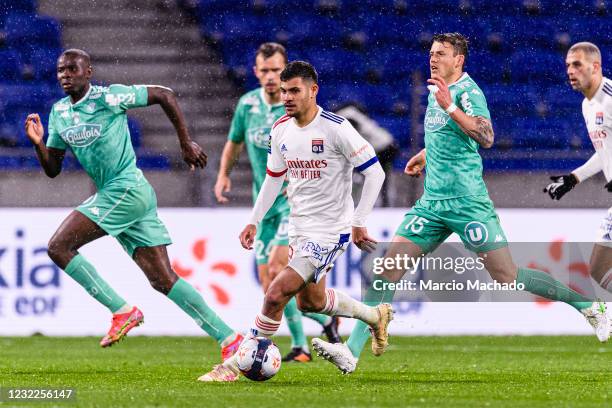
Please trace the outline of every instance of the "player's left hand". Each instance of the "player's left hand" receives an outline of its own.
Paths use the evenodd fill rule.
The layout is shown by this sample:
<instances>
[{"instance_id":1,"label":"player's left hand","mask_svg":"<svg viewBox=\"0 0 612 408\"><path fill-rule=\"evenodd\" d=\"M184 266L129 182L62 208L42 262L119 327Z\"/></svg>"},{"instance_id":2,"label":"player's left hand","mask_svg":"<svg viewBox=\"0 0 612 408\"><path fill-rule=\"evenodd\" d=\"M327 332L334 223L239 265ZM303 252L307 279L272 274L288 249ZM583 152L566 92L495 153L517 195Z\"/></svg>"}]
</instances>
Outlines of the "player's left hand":
<instances>
[{"instance_id":1,"label":"player's left hand","mask_svg":"<svg viewBox=\"0 0 612 408\"><path fill-rule=\"evenodd\" d=\"M189 141L181 146L183 156L183 160L189 165L191 170L196 170L194 169L198 167L202 169L206 167L207 161L207 156L202 149L197 143L193 141Z\"/></svg>"},{"instance_id":2,"label":"player's left hand","mask_svg":"<svg viewBox=\"0 0 612 408\"><path fill-rule=\"evenodd\" d=\"M253 224L248 224L243 230L240 235L240 241L243 248L250 250L252 249L257 230L256 226Z\"/></svg>"},{"instance_id":3,"label":"player's left hand","mask_svg":"<svg viewBox=\"0 0 612 408\"><path fill-rule=\"evenodd\" d=\"M428 79L427 82L432 85L436 86L439 89L433 94L438 104L442 109L446 110L453 102L451 96L448 86L445 81L441 76L437 75L432 75L432 78Z\"/></svg>"},{"instance_id":4,"label":"player's left hand","mask_svg":"<svg viewBox=\"0 0 612 408\"><path fill-rule=\"evenodd\" d=\"M552 200L560 200L565 194L571 190L578 184L578 179L571 173L567 175L551 176L550 178L552 182L544 188L543 192L548 193Z\"/></svg>"},{"instance_id":5,"label":"player's left hand","mask_svg":"<svg viewBox=\"0 0 612 408\"><path fill-rule=\"evenodd\" d=\"M608 182L605 186L605 188L606 188L608 192L612 192L612 181Z\"/></svg>"},{"instance_id":6,"label":"player's left hand","mask_svg":"<svg viewBox=\"0 0 612 408\"><path fill-rule=\"evenodd\" d=\"M372 252L376 247L377 241L368 235L367 229L366 227L362 227L352 226L352 240L355 245L360 249L367 252Z\"/></svg>"}]
</instances>

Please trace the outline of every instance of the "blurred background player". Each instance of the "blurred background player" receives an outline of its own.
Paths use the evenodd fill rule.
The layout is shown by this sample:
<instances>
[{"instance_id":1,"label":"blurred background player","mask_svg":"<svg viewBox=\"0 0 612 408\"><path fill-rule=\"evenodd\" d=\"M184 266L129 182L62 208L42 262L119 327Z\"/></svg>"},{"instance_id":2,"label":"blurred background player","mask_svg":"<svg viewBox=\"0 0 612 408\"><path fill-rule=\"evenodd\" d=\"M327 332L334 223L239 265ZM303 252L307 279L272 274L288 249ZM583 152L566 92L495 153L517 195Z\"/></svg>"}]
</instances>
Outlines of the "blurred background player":
<instances>
[{"instance_id":1,"label":"blurred background player","mask_svg":"<svg viewBox=\"0 0 612 408\"><path fill-rule=\"evenodd\" d=\"M605 188L612 193L612 80L603 77L601 52L596 45L588 42L581 42L573 45L567 53L566 62L567 75L572 89L583 94L582 111L586 126L595 151L593 155L585 164L566 175L551 177L552 182L544 190L554 200L559 200L579 183L602 171L607 181ZM612 229L612 207L603 219L598 231L590 262L590 272L592 277L602 288L612 293Z\"/></svg>"},{"instance_id":2,"label":"blurred background player","mask_svg":"<svg viewBox=\"0 0 612 408\"><path fill-rule=\"evenodd\" d=\"M478 254L483 260L484 266L494 280L501 283L523 283L526 291L553 300L565 302L583 314L594 329L599 340L603 342L609 338L609 323L604 304L590 300L564 285L545 272L515 265L510 254L506 238L482 177L482 160L478 152L478 147L489 148L493 145L494 133L485 97L482 91L467 73L463 71L468 53L467 39L458 32L434 35L430 53L431 77L428 81L430 91L425 119L425 149L410 159L406 166L406 174L419 178L427 164L424 194L408 212L396 232L386 256L394 258L398 253L415 259L433 251L454 232L460 237L466 248ZM358 321L346 344L331 344L315 338L312 343L316 351L339 368L344 374L355 371L359 356L370 334L366 325ZM371 284L364 300L369 304L393 301L393 291L376 291ZM399 281L406 271L391 269L382 274L379 279L394 282Z\"/></svg>"},{"instance_id":3,"label":"blurred background player","mask_svg":"<svg viewBox=\"0 0 612 408\"><path fill-rule=\"evenodd\" d=\"M245 144L253 174L253 200L255 201L265 178L267 156L271 126L286 112L280 98L280 74L287 62L287 53L282 45L275 43L264 43L257 50L253 70L261 86L243 95L240 99L234 113L228 138L223 150L219 171L215 187L215 195L218 202L224 204L230 200L222 194L229 192L231 188L230 173ZM265 293L271 281L288 263L288 242L287 228L289 209L286 192L281 191L270 209L258 227L254 246L259 278ZM292 338L292 349L282 360L306 362L312 359L302 323L302 314L298 309L295 299L291 299L285 308L284 313ZM336 343L341 341L337 331L337 318L315 313L305 313L305 315L321 324L330 342Z\"/></svg>"},{"instance_id":4,"label":"blurred background player","mask_svg":"<svg viewBox=\"0 0 612 408\"><path fill-rule=\"evenodd\" d=\"M390 207L391 199L389 184L393 167L393 162L399 151L399 149L392 134L367 115L365 111L357 104L348 104L336 110L336 114L345 117L353 126L373 147L386 176L381 192L381 205L384 207Z\"/></svg>"},{"instance_id":5,"label":"blurred background player","mask_svg":"<svg viewBox=\"0 0 612 408\"><path fill-rule=\"evenodd\" d=\"M90 82L93 72L88 53L77 49L63 51L57 62L57 79L67 96L54 104L50 115L47 144L43 141L44 131L39 114L29 114L25 124L27 136L35 146L37 156L47 176L54 178L61 172L66 149L70 149L97 186L97 192L70 213L50 239L48 253L51 259L93 297L113 314L111 328L100 343L102 347L108 347L122 339L131 329L143 323L143 314L137 307L129 305L98 273L94 267L77 250L84 245L106 235L114 236L144 273L155 290L164 294L197 322L200 327L220 344L224 360L234 353L242 338L223 322L189 283L178 277L171 267L166 248L172 241L164 225L157 215L157 204L155 192L136 164L136 157L131 143L126 114L128 109L159 104L173 124L178 136L184 160L192 169L205 167L207 158L199 145L191 140L182 112L173 91L162 86L125 85L93 86Z\"/></svg>"},{"instance_id":6,"label":"blurred background player","mask_svg":"<svg viewBox=\"0 0 612 408\"><path fill-rule=\"evenodd\" d=\"M317 105L318 76L313 66L303 61L295 61L288 64L281 74L281 96L287 113L274 124L271 132L266 176L249 221L240 236L242 247L252 249L258 225L272 206L284 185L284 179L288 177L288 196L290 205L289 228L291 254L289 263L271 283L266 293L262 309L247 337L273 336L280 326L283 308L296 295L299 309L360 319L373 330L373 347L382 351L387 345L387 327L394 314L390 304L368 306L335 289L326 289L325 275L348 245L351 233L353 242L362 250L371 250L375 242L368 234L364 223L375 203L384 178L384 173L371 145L359 135L346 119L324 110ZM236 381L238 373L237 359L231 358L199 379L203 381ZM355 209L351 194L353 169L361 172L366 177L359 204Z\"/></svg>"}]
</instances>

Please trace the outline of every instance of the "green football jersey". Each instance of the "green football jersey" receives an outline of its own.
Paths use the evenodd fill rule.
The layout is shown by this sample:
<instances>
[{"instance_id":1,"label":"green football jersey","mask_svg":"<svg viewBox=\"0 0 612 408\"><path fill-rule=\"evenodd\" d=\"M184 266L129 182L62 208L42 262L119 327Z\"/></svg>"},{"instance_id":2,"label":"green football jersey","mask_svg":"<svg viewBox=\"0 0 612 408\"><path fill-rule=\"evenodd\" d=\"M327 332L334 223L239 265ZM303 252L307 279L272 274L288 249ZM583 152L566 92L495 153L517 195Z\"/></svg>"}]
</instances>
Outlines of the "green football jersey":
<instances>
[{"instance_id":1,"label":"green football jersey","mask_svg":"<svg viewBox=\"0 0 612 408\"><path fill-rule=\"evenodd\" d=\"M265 178L269 143L269 137L272 126L286 112L282 103L271 105L265 101L263 88L258 88L243 95L238 102L231 124L228 140L237 143L245 143L252 169L253 177L253 200L255 201ZM281 193L265 217L271 217L288 210L288 202L286 196Z\"/></svg>"},{"instance_id":2,"label":"green football jersey","mask_svg":"<svg viewBox=\"0 0 612 408\"><path fill-rule=\"evenodd\" d=\"M474 195L488 194L482 175L483 168L478 143L464 133L450 117L448 113L437 104L434 94L430 92L428 99L428 104L424 122L426 155L426 171L424 200L439 200ZM468 74L464 73L462 77L454 83L449 85L451 96L455 104L469 116L480 116L490 119L490 115L484 94Z\"/></svg>"},{"instance_id":3,"label":"green football jersey","mask_svg":"<svg viewBox=\"0 0 612 408\"><path fill-rule=\"evenodd\" d=\"M106 87L91 85L86 95L80 100L73 104L68 96L53 104L49 119L47 147L65 150L69 147L84 169L93 180L99 190L110 183L122 183L126 187L146 182L141 171L136 166L136 159L128 128L126 109L147 106L148 93L146 86L140 85L129 86L113 85Z\"/></svg>"}]
</instances>

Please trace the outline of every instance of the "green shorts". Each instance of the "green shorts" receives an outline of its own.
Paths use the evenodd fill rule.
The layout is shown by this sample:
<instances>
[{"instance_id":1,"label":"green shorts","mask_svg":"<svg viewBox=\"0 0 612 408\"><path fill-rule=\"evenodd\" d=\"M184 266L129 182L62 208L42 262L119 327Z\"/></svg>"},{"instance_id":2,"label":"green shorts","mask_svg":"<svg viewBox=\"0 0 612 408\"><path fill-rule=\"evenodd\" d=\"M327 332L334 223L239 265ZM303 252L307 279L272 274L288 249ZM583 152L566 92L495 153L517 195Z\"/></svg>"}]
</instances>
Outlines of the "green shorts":
<instances>
[{"instance_id":1,"label":"green shorts","mask_svg":"<svg viewBox=\"0 0 612 408\"><path fill-rule=\"evenodd\" d=\"M259 224L257 231L254 245L257 265L267 264L272 247L277 246L289 246L288 229L288 221L289 211L284 211L276 215L265 219Z\"/></svg>"},{"instance_id":2,"label":"green shorts","mask_svg":"<svg viewBox=\"0 0 612 408\"><path fill-rule=\"evenodd\" d=\"M116 238L128 254L132 257L136 248L141 247L150 247L162 245L168 245L172 243L168 231L157 215L157 201L155 193L149 182L142 185L129 187L121 186L109 186L102 189L82 203L77 210L89 218L111 236Z\"/></svg>"},{"instance_id":3,"label":"green shorts","mask_svg":"<svg viewBox=\"0 0 612 408\"><path fill-rule=\"evenodd\" d=\"M432 252L439 245L446 240L451 233L457 233L467 249L476 252L486 252L507 246L507 240L503 231L491 200L488 195L479 195L440 200L429 200L419 199L411 210L407 213L395 234L408 239L418 245L427 253Z\"/></svg>"}]
</instances>

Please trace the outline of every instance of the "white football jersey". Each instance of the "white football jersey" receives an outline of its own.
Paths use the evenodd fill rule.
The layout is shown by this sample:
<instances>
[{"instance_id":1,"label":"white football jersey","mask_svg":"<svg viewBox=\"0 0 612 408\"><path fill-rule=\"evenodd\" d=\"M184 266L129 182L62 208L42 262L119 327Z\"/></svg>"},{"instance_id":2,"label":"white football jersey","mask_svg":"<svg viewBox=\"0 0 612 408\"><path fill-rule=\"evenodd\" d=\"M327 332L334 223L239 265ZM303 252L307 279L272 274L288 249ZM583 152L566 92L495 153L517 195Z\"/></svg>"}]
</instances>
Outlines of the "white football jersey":
<instances>
[{"instance_id":1,"label":"white football jersey","mask_svg":"<svg viewBox=\"0 0 612 408\"><path fill-rule=\"evenodd\" d=\"M340 234L350 233L354 207L351 194L353 169L363 171L378 161L373 148L355 129L348 120L318 107L318 113L314 120L305 127L298 127L294 119L286 115L280 118L273 126L271 133L267 169L268 176L278 177L286 175L289 182L287 191L290 206L289 227L289 235L311 237L333 242L339 239Z\"/></svg>"},{"instance_id":2,"label":"white football jersey","mask_svg":"<svg viewBox=\"0 0 612 408\"><path fill-rule=\"evenodd\" d=\"M585 98L582 103L582 111L590 138L599 158L603 172L607 181L612 180L612 81L604 77L598 90L591 100Z\"/></svg>"}]
</instances>

